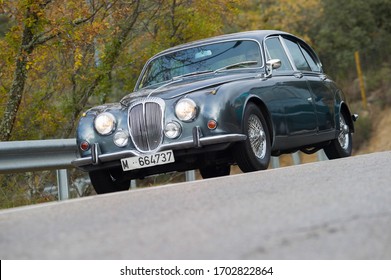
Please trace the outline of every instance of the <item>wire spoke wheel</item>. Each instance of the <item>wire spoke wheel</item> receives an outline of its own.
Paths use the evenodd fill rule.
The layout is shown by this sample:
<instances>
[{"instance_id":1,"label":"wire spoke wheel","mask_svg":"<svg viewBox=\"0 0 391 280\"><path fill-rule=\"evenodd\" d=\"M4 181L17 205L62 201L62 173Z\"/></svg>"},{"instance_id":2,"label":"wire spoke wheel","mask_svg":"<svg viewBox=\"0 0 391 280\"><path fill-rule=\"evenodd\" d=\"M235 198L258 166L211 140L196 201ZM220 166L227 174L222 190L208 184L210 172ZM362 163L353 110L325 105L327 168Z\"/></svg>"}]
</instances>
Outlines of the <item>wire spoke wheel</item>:
<instances>
[{"instance_id":1,"label":"wire spoke wheel","mask_svg":"<svg viewBox=\"0 0 391 280\"><path fill-rule=\"evenodd\" d=\"M351 137L349 128L343 116L341 114L339 119L340 123L340 132L338 138L339 143L342 149L347 150L349 146L349 138Z\"/></svg>"},{"instance_id":2,"label":"wire spoke wheel","mask_svg":"<svg viewBox=\"0 0 391 280\"><path fill-rule=\"evenodd\" d=\"M249 118L248 123L248 134L251 147L256 157L261 159L265 157L266 153L266 135L263 128L262 124L260 120L256 115L252 114Z\"/></svg>"},{"instance_id":3,"label":"wire spoke wheel","mask_svg":"<svg viewBox=\"0 0 391 280\"><path fill-rule=\"evenodd\" d=\"M238 142L233 150L235 159L240 169L244 172L249 172L267 169L271 158L271 140L267 124L261 111L254 103L250 103L246 106L243 118L243 132L248 138L244 141Z\"/></svg>"},{"instance_id":4,"label":"wire spoke wheel","mask_svg":"<svg viewBox=\"0 0 391 280\"><path fill-rule=\"evenodd\" d=\"M329 159L335 159L350 156L352 152L352 145L353 147L352 138L352 132L346 121L346 114L344 115L342 111L339 115L339 131L336 139L332 140L328 146L324 147L324 151Z\"/></svg>"}]
</instances>

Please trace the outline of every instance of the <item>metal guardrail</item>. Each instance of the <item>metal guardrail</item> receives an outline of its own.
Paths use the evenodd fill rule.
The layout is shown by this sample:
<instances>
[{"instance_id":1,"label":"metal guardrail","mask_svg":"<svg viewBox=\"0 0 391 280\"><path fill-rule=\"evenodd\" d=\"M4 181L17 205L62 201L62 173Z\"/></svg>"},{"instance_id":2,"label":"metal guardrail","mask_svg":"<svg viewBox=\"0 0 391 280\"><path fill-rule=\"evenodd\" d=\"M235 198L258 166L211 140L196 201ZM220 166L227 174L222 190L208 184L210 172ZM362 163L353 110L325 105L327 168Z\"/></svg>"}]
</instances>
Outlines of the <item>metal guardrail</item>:
<instances>
[{"instance_id":1,"label":"metal guardrail","mask_svg":"<svg viewBox=\"0 0 391 280\"><path fill-rule=\"evenodd\" d=\"M57 174L58 194L59 200L65 200L69 198L69 182L67 169L72 168L71 162L77 158L78 151L77 153L76 139L55 139L51 140L38 140L20 141L0 142L0 174L4 174L24 172L50 170L57 170Z\"/></svg>"},{"instance_id":2,"label":"metal guardrail","mask_svg":"<svg viewBox=\"0 0 391 280\"><path fill-rule=\"evenodd\" d=\"M34 140L24 141L20 141L0 142L0 174L4 174L24 172L50 170L57 170L57 177L59 200L64 200L69 198L69 181L67 169L75 167L70 163L78 157L78 153L76 143L76 139L71 139ZM186 181L191 181L195 180L195 172L192 170L186 172ZM271 165L273 169L279 167L279 157L272 157ZM298 153L291 154L295 165L300 164L300 158ZM317 153L319 161L327 159L322 150ZM135 183L133 179L131 187L135 187Z\"/></svg>"},{"instance_id":3,"label":"metal guardrail","mask_svg":"<svg viewBox=\"0 0 391 280\"><path fill-rule=\"evenodd\" d=\"M0 173L4 174L9 173L26 172L30 171L49 170L72 168L71 161L77 158L77 154L76 139L55 139L53 140L38 140L20 141L0 142Z\"/></svg>"}]
</instances>

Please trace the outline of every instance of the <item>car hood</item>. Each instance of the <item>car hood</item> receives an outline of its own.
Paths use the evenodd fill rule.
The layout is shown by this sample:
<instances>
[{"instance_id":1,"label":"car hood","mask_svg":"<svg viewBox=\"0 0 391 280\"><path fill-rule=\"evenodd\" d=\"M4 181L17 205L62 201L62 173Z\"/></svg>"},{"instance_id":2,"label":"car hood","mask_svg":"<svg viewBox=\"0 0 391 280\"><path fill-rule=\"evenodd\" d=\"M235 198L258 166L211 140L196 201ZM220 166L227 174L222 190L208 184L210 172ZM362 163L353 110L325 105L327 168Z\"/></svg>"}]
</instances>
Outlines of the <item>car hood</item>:
<instances>
[{"instance_id":1,"label":"car hood","mask_svg":"<svg viewBox=\"0 0 391 280\"><path fill-rule=\"evenodd\" d=\"M208 76L209 77L203 77L199 76L193 77L186 77L182 79L173 80L156 88L141 89L141 90L131 93L127 95L121 100L121 104L127 106L132 102L137 99L144 98L149 96L158 97L164 99L170 99L179 97L187 94L192 92L215 87L224 84L240 80L253 78L259 74L259 72L255 73L242 73L225 75L216 74L212 77Z\"/></svg>"}]
</instances>

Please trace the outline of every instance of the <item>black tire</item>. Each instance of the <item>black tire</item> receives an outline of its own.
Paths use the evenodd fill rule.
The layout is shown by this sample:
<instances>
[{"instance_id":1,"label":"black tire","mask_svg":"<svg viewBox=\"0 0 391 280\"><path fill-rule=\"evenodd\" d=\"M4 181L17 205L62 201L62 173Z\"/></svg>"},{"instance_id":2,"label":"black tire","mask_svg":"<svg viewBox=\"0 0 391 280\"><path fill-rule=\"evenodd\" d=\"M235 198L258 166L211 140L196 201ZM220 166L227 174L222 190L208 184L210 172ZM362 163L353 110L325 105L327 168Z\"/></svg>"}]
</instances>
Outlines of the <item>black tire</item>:
<instances>
[{"instance_id":1,"label":"black tire","mask_svg":"<svg viewBox=\"0 0 391 280\"><path fill-rule=\"evenodd\" d=\"M346 117L343 113L340 113L340 133L339 133L337 138L331 141L329 145L324 148L325 153L329 159L335 159L340 158L347 157L351 156L352 152L352 134L348 125L347 126Z\"/></svg>"},{"instance_id":2,"label":"black tire","mask_svg":"<svg viewBox=\"0 0 391 280\"><path fill-rule=\"evenodd\" d=\"M97 194L101 194L121 191L128 190L130 186L130 180L126 180L122 181L114 177L115 172L108 170L96 170L98 171L93 171L89 172L89 176L92 184Z\"/></svg>"},{"instance_id":3,"label":"black tire","mask_svg":"<svg viewBox=\"0 0 391 280\"><path fill-rule=\"evenodd\" d=\"M230 174L230 165L221 165L219 166L209 166L201 168L199 168L200 173L203 179L212 178L217 177L226 176Z\"/></svg>"},{"instance_id":4,"label":"black tire","mask_svg":"<svg viewBox=\"0 0 391 280\"><path fill-rule=\"evenodd\" d=\"M245 109L243 121L243 132L248 138L244 141L238 142L234 148L234 156L237 163L242 172L249 172L267 169L268 168L271 156L271 146L270 133L266 122L260 109L254 103L249 103Z\"/></svg>"}]
</instances>

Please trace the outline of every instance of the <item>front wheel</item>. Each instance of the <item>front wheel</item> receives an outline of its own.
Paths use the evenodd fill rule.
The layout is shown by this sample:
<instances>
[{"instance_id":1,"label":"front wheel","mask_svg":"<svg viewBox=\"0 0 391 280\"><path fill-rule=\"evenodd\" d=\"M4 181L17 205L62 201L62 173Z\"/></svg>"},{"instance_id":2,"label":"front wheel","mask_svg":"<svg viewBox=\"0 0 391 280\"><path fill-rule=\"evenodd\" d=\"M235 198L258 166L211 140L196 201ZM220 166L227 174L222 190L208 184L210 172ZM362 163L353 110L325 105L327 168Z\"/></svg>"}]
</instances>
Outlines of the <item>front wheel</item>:
<instances>
[{"instance_id":1,"label":"front wheel","mask_svg":"<svg viewBox=\"0 0 391 280\"><path fill-rule=\"evenodd\" d=\"M201 175L203 179L218 177L222 176L226 176L230 174L230 165L221 165L215 166L217 165L213 166L208 166L200 168L199 169Z\"/></svg>"},{"instance_id":2,"label":"front wheel","mask_svg":"<svg viewBox=\"0 0 391 280\"><path fill-rule=\"evenodd\" d=\"M347 124L345 117L341 111L339 119L340 125L340 131L338 136L336 139L332 140L330 144L323 149L325 153L329 159L334 159L351 156L352 150L352 134L348 125Z\"/></svg>"},{"instance_id":3,"label":"front wheel","mask_svg":"<svg viewBox=\"0 0 391 280\"><path fill-rule=\"evenodd\" d=\"M271 146L270 133L264 117L260 109L255 104L251 103L245 108L243 123L243 132L248 136L246 140L237 143L234 149L234 157L240 169L244 172L249 172L267 169L271 158Z\"/></svg>"},{"instance_id":4,"label":"front wheel","mask_svg":"<svg viewBox=\"0 0 391 280\"><path fill-rule=\"evenodd\" d=\"M130 186L130 180L127 180L121 181L115 171L111 170L96 170L98 171L93 171L89 172L89 176L92 184L97 194L101 194L114 192L128 190Z\"/></svg>"}]
</instances>

